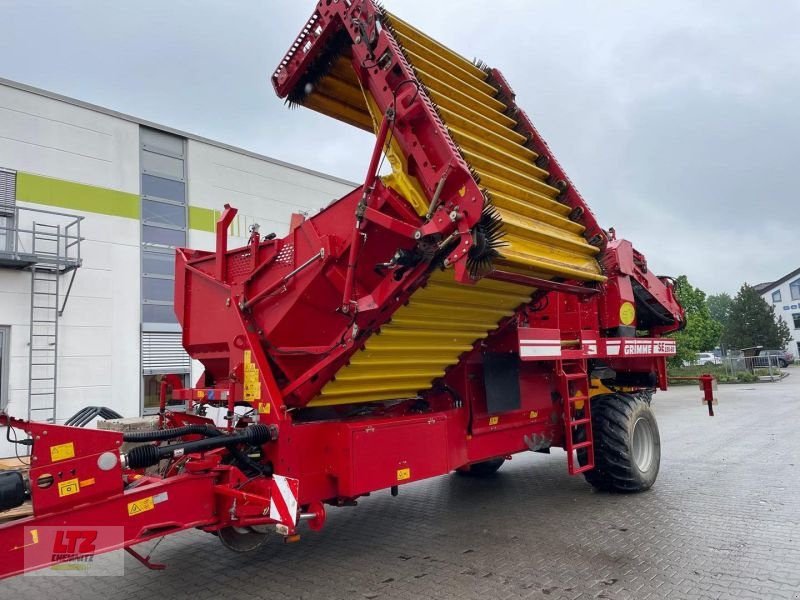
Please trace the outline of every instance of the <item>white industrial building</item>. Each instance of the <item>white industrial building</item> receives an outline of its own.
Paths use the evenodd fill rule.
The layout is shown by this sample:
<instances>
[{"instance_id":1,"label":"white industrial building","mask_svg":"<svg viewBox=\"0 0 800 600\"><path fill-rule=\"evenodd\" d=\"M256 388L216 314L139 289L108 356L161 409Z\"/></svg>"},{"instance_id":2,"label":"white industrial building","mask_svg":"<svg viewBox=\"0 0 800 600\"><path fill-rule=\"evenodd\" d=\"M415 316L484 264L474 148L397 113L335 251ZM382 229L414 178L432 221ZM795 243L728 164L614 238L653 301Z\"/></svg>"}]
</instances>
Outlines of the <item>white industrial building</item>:
<instances>
[{"instance_id":1,"label":"white industrial building","mask_svg":"<svg viewBox=\"0 0 800 600\"><path fill-rule=\"evenodd\" d=\"M158 374L184 372L188 380L199 376L199 364L193 365L180 346L180 332L172 308L174 247L213 249L215 219L226 202L241 211L230 229L230 247L246 243L249 225L257 221L263 233L286 234L292 212L313 213L354 188L353 183L22 84L0 79L0 404L13 416L62 422L84 406L107 406L127 417L147 413L157 402ZM3 430L0 454L10 453Z\"/></svg>"},{"instance_id":2,"label":"white industrial building","mask_svg":"<svg viewBox=\"0 0 800 600\"><path fill-rule=\"evenodd\" d=\"M775 281L758 284L755 288L766 302L774 307L775 313L786 322L792 334L792 339L784 350L792 353L796 359L800 359L800 267Z\"/></svg>"}]
</instances>

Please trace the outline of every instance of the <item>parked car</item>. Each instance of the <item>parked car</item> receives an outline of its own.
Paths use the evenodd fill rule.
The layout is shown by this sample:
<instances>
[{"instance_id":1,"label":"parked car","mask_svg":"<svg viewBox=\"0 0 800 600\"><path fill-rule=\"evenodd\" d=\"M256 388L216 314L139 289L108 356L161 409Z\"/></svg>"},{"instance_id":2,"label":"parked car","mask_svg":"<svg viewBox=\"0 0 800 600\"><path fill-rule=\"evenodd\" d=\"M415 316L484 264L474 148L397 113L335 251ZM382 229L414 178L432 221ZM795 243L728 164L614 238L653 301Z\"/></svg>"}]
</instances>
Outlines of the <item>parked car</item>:
<instances>
[{"instance_id":1,"label":"parked car","mask_svg":"<svg viewBox=\"0 0 800 600\"><path fill-rule=\"evenodd\" d=\"M753 367L766 367L770 365L770 363L774 366L776 365L785 368L794 360L793 354L782 350L771 349L767 350L761 350L757 356L753 358Z\"/></svg>"},{"instance_id":2,"label":"parked car","mask_svg":"<svg viewBox=\"0 0 800 600\"><path fill-rule=\"evenodd\" d=\"M684 361L684 366L700 365L705 366L719 365L722 362L720 357L711 352L702 352L696 354L695 358L690 361Z\"/></svg>"}]
</instances>

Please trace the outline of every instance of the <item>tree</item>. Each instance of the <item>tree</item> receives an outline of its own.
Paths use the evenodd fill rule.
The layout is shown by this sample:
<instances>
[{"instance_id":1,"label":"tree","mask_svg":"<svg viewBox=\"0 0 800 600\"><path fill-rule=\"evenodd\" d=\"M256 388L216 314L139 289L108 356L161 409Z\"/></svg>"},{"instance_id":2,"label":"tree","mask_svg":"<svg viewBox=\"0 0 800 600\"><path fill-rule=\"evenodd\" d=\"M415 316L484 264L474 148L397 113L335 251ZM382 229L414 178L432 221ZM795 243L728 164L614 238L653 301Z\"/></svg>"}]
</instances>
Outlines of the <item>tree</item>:
<instances>
[{"instance_id":1,"label":"tree","mask_svg":"<svg viewBox=\"0 0 800 600\"><path fill-rule=\"evenodd\" d=\"M731 296L727 293L723 292L723 293L708 295L707 303L711 318L720 323L724 326L728 320L731 307L733 300Z\"/></svg>"},{"instance_id":2,"label":"tree","mask_svg":"<svg viewBox=\"0 0 800 600\"><path fill-rule=\"evenodd\" d=\"M733 300L730 309L728 321L723 331L722 342L727 349L738 349L756 346L762 346L766 348L781 349L785 348L792 336L787 324L777 316L772 305L768 304L753 287L745 283Z\"/></svg>"},{"instance_id":3,"label":"tree","mask_svg":"<svg viewBox=\"0 0 800 600\"><path fill-rule=\"evenodd\" d=\"M679 366L685 361L690 361L694 359L696 353L714 349L719 342L722 329L722 325L711 317L705 292L692 286L685 275L680 275L676 281L675 292L678 299L685 311L687 323L683 330L672 335L677 340L677 354L669 362L674 366Z\"/></svg>"}]
</instances>

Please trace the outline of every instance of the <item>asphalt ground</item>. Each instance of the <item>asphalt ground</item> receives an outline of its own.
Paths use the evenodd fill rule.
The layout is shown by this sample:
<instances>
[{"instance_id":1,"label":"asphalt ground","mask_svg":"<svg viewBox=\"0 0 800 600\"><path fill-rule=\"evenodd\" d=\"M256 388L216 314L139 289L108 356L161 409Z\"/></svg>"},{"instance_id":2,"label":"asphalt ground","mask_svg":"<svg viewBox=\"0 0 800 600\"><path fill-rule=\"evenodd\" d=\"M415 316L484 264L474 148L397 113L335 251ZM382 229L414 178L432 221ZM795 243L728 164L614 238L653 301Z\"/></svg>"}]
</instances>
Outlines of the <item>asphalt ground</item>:
<instances>
[{"instance_id":1,"label":"asphalt ground","mask_svg":"<svg viewBox=\"0 0 800 600\"><path fill-rule=\"evenodd\" d=\"M795 428L800 422L800 369L791 368L791 376L779 382L720 386L717 416L709 418L696 387L678 387L655 396L653 404L659 422L662 445L661 473L652 490L635 496L595 492L580 476L568 476L565 453L516 455L493 479L477 480L451 475L402 487L396 499L385 490L359 502L358 507L331 509L323 532L307 532L300 543L285 546L278 540L253 554L235 554L223 548L214 536L194 531L168 537L154 550L153 559L168 564L166 571L149 571L127 555L123 577L43 577L26 575L0 582L0 599L41 598L64 599L259 598L274 600L285 598L447 599L564 598L800 598L800 436ZM145 554L154 545L150 542L137 548Z\"/></svg>"}]
</instances>

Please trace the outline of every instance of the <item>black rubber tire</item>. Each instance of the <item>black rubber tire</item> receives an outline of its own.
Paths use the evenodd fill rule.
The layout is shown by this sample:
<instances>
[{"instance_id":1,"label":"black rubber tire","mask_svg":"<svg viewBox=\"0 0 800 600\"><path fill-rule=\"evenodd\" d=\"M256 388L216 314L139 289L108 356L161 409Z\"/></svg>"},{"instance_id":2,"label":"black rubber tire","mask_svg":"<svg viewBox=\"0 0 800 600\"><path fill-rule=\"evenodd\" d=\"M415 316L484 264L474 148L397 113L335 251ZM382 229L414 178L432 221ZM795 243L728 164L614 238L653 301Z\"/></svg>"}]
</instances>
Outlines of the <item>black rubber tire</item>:
<instances>
[{"instance_id":1,"label":"black rubber tire","mask_svg":"<svg viewBox=\"0 0 800 600\"><path fill-rule=\"evenodd\" d=\"M584 473L585 480L598 490L626 493L633 493L648 490L655 482L659 471L661 450L657 422L649 403L643 396L619 393L592 397L591 403L592 425L594 440L595 468ZM645 420L651 433L648 447L653 452L646 470L641 470L634 460L633 445L633 433L635 425L641 419ZM586 465L587 454L585 450L577 452L580 465Z\"/></svg>"},{"instance_id":2,"label":"black rubber tire","mask_svg":"<svg viewBox=\"0 0 800 600\"><path fill-rule=\"evenodd\" d=\"M494 476L507 459L504 458L498 458L472 464L462 469L459 469L455 472L460 475L469 477L484 478Z\"/></svg>"},{"instance_id":3,"label":"black rubber tire","mask_svg":"<svg viewBox=\"0 0 800 600\"><path fill-rule=\"evenodd\" d=\"M784 360L781 360L779 363L780 368L787 368L788 366L788 362Z\"/></svg>"}]
</instances>

